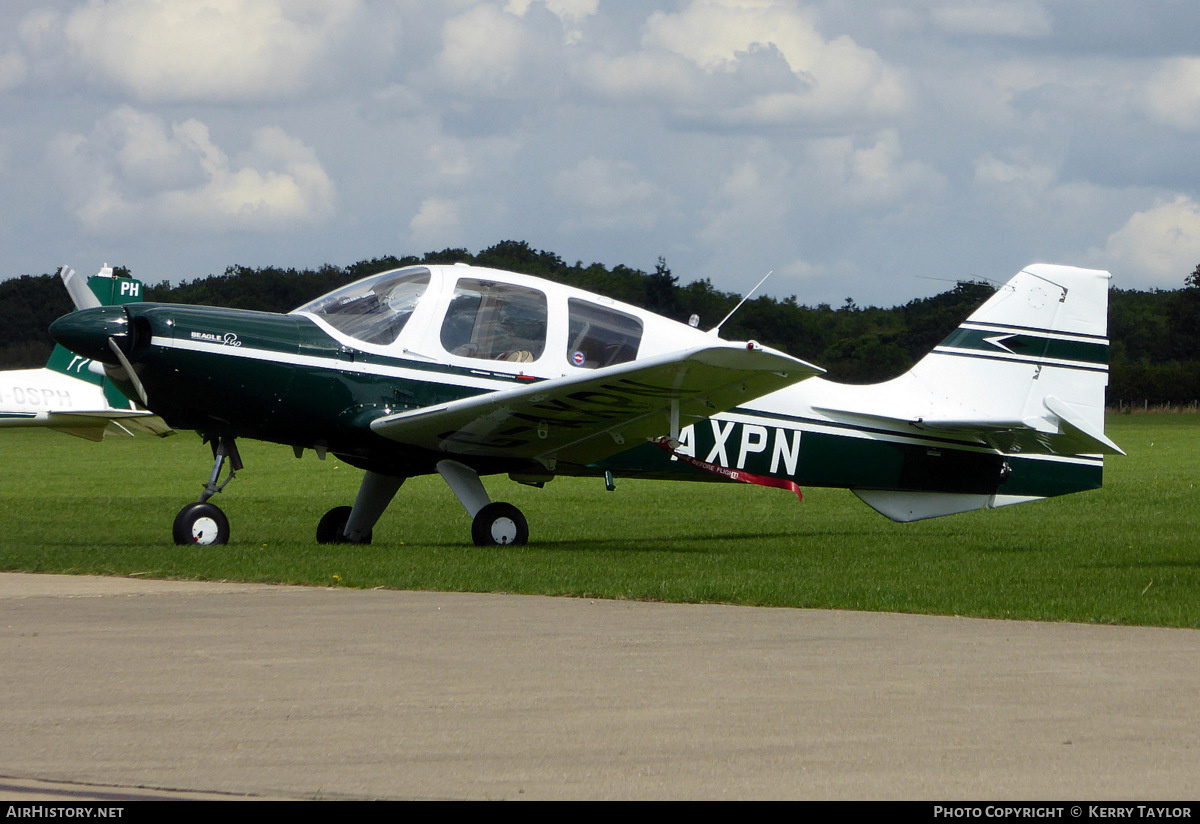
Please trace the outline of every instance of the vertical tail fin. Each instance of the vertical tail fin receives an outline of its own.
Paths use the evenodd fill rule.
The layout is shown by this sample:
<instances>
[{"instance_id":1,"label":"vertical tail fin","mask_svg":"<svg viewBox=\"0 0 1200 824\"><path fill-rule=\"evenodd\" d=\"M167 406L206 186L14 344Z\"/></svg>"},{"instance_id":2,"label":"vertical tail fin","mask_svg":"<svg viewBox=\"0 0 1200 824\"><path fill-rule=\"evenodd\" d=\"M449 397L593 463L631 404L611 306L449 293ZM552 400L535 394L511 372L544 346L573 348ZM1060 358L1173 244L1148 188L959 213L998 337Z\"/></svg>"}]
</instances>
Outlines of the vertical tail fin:
<instances>
[{"instance_id":1,"label":"vertical tail fin","mask_svg":"<svg viewBox=\"0 0 1200 824\"><path fill-rule=\"evenodd\" d=\"M907 521L1014 503L1100 487L1103 454L1124 454L1104 433L1104 409L1108 372L1107 307L1109 272L1037 263L1022 270L907 373L891 381L871 386L828 386L816 410L837 419L869 419L896 432L906 431L934 440L930 455L953 454L957 444L977 444L1003 454L993 491L957 489L952 472L933 490L917 476L929 468L920 463L911 482L888 488L854 488L860 499L893 520ZM958 453L965 461L982 456L979 447L965 447Z\"/></svg>"},{"instance_id":2,"label":"vertical tail fin","mask_svg":"<svg viewBox=\"0 0 1200 824\"><path fill-rule=\"evenodd\" d=\"M1108 378L1107 304L1109 272L1037 263L1019 272L905 376L926 389L929 406L920 417L926 426L989 431L985 439L1002 450L1059 454L1120 453L1120 449L1103 434L1105 394Z\"/></svg>"}]
</instances>

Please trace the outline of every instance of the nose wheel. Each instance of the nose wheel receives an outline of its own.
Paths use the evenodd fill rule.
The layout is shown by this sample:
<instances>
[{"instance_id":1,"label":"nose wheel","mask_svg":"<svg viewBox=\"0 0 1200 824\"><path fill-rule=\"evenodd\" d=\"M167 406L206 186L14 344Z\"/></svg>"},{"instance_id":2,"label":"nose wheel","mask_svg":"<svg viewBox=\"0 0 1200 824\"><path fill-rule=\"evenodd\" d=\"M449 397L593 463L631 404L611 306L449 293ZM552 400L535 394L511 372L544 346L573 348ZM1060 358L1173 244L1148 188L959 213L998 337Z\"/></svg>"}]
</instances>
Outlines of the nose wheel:
<instances>
[{"instance_id":1,"label":"nose wheel","mask_svg":"<svg viewBox=\"0 0 1200 824\"><path fill-rule=\"evenodd\" d=\"M228 543L230 532L229 522L222 510L212 504L196 502L184 507L178 514L173 524L173 538L177 545L223 545Z\"/></svg>"},{"instance_id":2,"label":"nose wheel","mask_svg":"<svg viewBox=\"0 0 1200 824\"><path fill-rule=\"evenodd\" d=\"M198 545L203 546L227 544L230 536L229 521L220 508L208 502L209 498L221 490L235 477L235 472L244 468L233 438L220 438L212 440L214 464L210 478L199 501L183 507L175 518L172 531L174 542L178 545ZM229 464L229 475L223 483L218 483L222 469L227 460Z\"/></svg>"}]
</instances>

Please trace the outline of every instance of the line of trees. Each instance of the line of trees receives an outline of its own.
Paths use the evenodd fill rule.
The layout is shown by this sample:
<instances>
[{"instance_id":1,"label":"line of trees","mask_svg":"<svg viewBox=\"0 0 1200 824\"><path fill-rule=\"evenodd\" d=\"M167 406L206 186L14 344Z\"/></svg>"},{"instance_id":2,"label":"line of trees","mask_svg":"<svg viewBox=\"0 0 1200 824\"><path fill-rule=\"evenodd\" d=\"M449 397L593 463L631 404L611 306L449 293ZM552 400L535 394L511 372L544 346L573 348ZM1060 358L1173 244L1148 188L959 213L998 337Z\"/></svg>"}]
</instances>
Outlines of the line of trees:
<instances>
[{"instance_id":1,"label":"line of trees","mask_svg":"<svg viewBox=\"0 0 1200 824\"><path fill-rule=\"evenodd\" d=\"M352 280L401 266L461 262L535 275L605 295L683 321L698 313L703 328L717 324L737 303L741 295L717 290L707 278L681 286L661 257L652 273L620 265L610 268L598 263L569 265L554 253L534 249L522 241L503 241L474 255L465 249L448 249L419 256L373 258L342 267L327 265L311 270L230 266L224 273L174 285L167 282L146 285L146 301L204 304L284 312ZM841 307L801 305L795 296L782 299L765 296L750 299L722 329L723 338L756 340L827 368L831 380L865 384L897 376L930 350L994 291L986 282L962 281L946 292L892 308L860 307L848 298ZM1188 404L1200 399L1200 269L1199 265L1178 291L1113 290L1110 294L1111 371L1109 404ZM14 278L0 282L0 369L43 366L53 344L46 331L51 321L72 309L65 291L52 274Z\"/></svg>"}]
</instances>

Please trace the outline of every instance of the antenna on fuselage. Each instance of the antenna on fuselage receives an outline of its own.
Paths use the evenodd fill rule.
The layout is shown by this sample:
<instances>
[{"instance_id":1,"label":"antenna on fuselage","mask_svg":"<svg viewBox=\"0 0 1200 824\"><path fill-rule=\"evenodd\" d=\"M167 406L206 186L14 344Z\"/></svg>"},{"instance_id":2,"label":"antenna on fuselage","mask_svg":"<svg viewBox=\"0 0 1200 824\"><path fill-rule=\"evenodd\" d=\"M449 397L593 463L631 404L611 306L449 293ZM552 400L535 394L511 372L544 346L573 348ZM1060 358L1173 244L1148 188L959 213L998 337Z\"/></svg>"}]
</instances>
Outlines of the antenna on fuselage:
<instances>
[{"instance_id":1,"label":"antenna on fuselage","mask_svg":"<svg viewBox=\"0 0 1200 824\"><path fill-rule=\"evenodd\" d=\"M772 269L753 287L747 293L738 303L716 326L709 330L707 334L718 336L721 328L766 280L774 273Z\"/></svg>"}]
</instances>

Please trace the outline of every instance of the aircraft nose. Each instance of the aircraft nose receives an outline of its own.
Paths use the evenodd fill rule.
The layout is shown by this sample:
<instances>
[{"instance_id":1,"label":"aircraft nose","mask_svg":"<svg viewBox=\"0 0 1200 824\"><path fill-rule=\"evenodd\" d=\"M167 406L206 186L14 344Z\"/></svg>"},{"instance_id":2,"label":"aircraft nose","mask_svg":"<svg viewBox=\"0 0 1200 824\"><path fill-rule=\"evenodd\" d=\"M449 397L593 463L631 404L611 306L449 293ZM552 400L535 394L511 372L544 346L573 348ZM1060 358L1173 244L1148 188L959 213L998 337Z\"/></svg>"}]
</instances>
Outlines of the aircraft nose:
<instances>
[{"instance_id":1,"label":"aircraft nose","mask_svg":"<svg viewBox=\"0 0 1200 824\"><path fill-rule=\"evenodd\" d=\"M50 335L61 345L79 355L109 364L118 364L119 360L109 347L108 340L115 337L119 343L126 337L128 330L128 319L123 308L116 306L105 306L73 312L58 319L49 326Z\"/></svg>"}]
</instances>

